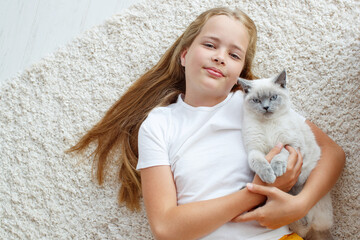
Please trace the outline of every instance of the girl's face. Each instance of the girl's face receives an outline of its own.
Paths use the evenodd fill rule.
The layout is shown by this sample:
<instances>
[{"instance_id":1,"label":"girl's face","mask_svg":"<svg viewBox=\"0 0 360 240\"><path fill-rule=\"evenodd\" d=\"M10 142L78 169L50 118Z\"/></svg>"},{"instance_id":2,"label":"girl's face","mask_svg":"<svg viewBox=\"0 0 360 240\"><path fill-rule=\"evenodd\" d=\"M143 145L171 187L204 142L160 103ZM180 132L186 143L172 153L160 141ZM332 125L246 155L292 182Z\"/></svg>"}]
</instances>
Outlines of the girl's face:
<instances>
[{"instance_id":1,"label":"girl's face","mask_svg":"<svg viewBox=\"0 0 360 240\"><path fill-rule=\"evenodd\" d=\"M208 19L198 36L194 40L190 47L184 50L181 55L181 64L185 67L186 87L185 97L184 101L190 105L195 106L213 106L225 99L235 84L243 68L247 49L249 41L249 36L246 27L239 21L224 15L214 16Z\"/></svg>"}]
</instances>

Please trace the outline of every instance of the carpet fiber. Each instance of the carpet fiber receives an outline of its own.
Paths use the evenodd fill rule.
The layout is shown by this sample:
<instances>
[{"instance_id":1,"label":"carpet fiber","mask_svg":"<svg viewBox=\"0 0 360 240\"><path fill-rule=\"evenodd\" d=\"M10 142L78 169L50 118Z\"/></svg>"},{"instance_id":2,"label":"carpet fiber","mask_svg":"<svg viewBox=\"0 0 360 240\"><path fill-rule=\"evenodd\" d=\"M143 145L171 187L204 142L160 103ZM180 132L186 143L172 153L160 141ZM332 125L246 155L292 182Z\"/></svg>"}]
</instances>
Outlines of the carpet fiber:
<instances>
[{"instance_id":1,"label":"carpet fiber","mask_svg":"<svg viewBox=\"0 0 360 240\"><path fill-rule=\"evenodd\" d=\"M360 12L359 1L325 0L291 1L191 0L149 0L137 4L121 14L112 17L102 24L91 29L57 51L1 85L0 90L0 239L152 239L144 210L138 213L132 213L122 206L117 206L118 183L110 177L104 187L99 187L91 178L91 164L85 156L68 155L63 152L77 141L83 133L96 123L137 77L156 63L160 57L197 15L209 8L219 6L239 7L249 14L256 24L259 32L258 50L255 59L255 73L264 78L287 69L294 108L322 129L345 150L347 157L346 167L332 192L334 206L335 224L332 231L336 239L360 239L359 227L360 223L360 144L360 64Z\"/></svg>"}]
</instances>

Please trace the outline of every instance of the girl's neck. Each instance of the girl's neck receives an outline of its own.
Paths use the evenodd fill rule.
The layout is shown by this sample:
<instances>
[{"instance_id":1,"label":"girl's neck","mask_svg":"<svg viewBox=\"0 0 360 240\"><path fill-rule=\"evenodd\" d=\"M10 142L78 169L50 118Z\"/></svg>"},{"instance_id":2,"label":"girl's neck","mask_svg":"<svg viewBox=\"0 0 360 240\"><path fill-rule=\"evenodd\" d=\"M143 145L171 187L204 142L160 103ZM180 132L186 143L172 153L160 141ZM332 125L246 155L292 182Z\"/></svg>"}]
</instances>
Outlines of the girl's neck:
<instances>
[{"instance_id":1,"label":"girl's neck","mask_svg":"<svg viewBox=\"0 0 360 240\"><path fill-rule=\"evenodd\" d=\"M184 102L189 105L193 107L212 107L220 103L226 99L228 97L226 96L217 97L211 96L207 96L209 97L203 96L189 96L185 94L181 96Z\"/></svg>"}]
</instances>

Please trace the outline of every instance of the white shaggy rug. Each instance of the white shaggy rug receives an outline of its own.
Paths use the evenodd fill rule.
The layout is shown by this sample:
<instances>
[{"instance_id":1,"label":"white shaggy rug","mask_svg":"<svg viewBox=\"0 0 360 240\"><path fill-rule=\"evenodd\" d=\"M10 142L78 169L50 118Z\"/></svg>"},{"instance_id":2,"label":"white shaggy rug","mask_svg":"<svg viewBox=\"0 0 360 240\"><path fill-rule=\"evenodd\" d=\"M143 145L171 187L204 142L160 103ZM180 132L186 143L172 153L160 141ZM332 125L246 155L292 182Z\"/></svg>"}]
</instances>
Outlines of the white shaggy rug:
<instances>
[{"instance_id":1,"label":"white shaggy rug","mask_svg":"<svg viewBox=\"0 0 360 240\"><path fill-rule=\"evenodd\" d=\"M335 224L332 231L337 239L360 239L359 227L360 223L360 77L360 10L359 1L319 0L298 1L184 0L149 0L135 5L123 13L86 32L53 54L1 85L0 92L0 239L152 239L145 212L133 213L122 206L117 205L118 184L111 180L103 187L99 187L91 178L91 164L87 161L77 164L81 158L63 153L88 129L95 124L136 78L156 63L162 54L196 16L208 8L219 6L239 7L249 14L256 23L259 31L258 51L255 60L255 72L264 78L287 68L290 80L289 86L292 93L295 108L331 136L346 151L347 161L343 174L332 191L335 215Z\"/></svg>"}]
</instances>

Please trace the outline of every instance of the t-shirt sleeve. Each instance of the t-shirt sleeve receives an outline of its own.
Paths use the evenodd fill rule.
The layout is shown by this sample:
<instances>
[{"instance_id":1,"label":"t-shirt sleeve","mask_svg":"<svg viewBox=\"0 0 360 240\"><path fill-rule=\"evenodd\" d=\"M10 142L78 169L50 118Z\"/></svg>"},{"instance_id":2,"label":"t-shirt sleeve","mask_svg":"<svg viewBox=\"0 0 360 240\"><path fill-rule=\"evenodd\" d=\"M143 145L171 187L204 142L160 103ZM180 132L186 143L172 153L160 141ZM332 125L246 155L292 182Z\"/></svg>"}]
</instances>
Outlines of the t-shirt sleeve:
<instances>
[{"instance_id":1,"label":"t-shirt sleeve","mask_svg":"<svg viewBox=\"0 0 360 240\"><path fill-rule=\"evenodd\" d=\"M163 116L156 114L152 114L150 113L148 117L142 124L139 130L138 139L138 153L139 151L138 159L137 170L154 166L165 165L170 165L168 154L167 144L166 140L166 120Z\"/></svg>"}]
</instances>

